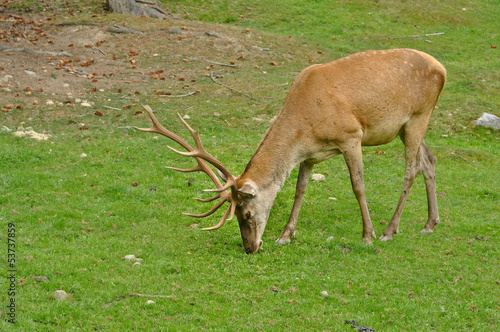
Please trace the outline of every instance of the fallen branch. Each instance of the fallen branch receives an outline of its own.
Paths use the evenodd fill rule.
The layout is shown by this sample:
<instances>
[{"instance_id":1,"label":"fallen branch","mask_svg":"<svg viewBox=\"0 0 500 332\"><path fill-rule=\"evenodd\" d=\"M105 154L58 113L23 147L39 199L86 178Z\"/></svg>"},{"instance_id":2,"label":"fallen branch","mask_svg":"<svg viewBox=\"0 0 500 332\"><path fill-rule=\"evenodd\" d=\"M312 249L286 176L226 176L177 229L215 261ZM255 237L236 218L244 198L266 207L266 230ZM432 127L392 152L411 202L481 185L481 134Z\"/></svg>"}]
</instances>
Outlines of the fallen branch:
<instances>
[{"instance_id":1,"label":"fallen branch","mask_svg":"<svg viewBox=\"0 0 500 332\"><path fill-rule=\"evenodd\" d=\"M427 37L432 36L443 35L446 33L442 32L437 32L439 33L433 33L421 35L414 35L398 36L382 37L372 38L367 39L369 40L388 40L395 39L412 38L416 38Z\"/></svg>"},{"instance_id":2,"label":"fallen branch","mask_svg":"<svg viewBox=\"0 0 500 332\"><path fill-rule=\"evenodd\" d=\"M39 54L43 55L60 56L65 56L69 57L73 56L71 53L67 52L53 52L47 51L33 50L26 48L12 48L4 46L0 46L0 52L22 52L30 54Z\"/></svg>"},{"instance_id":3,"label":"fallen branch","mask_svg":"<svg viewBox=\"0 0 500 332\"><path fill-rule=\"evenodd\" d=\"M122 26L115 25L108 27L107 31L108 30L109 32L120 33L127 33L138 34L142 35L145 33L136 30L127 28Z\"/></svg>"},{"instance_id":4,"label":"fallen branch","mask_svg":"<svg viewBox=\"0 0 500 332\"><path fill-rule=\"evenodd\" d=\"M222 86L223 86L232 91L247 97L253 100L259 101L259 102L261 101L257 99L252 96L239 91L233 88L222 83L217 81L213 75L213 72L211 72L210 76L213 82Z\"/></svg>"},{"instance_id":5,"label":"fallen branch","mask_svg":"<svg viewBox=\"0 0 500 332\"><path fill-rule=\"evenodd\" d=\"M91 22L76 21L74 22L62 22L54 25L57 26L73 26L78 25L95 26L100 26L103 24Z\"/></svg>"},{"instance_id":6,"label":"fallen branch","mask_svg":"<svg viewBox=\"0 0 500 332\"><path fill-rule=\"evenodd\" d=\"M172 298L175 296L171 295L152 295L136 293L132 293L128 296L135 297L142 297L159 298Z\"/></svg>"},{"instance_id":7,"label":"fallen branch","mask_svg":"<svg viewBox=\"0 0 500 332\"><path fill-rule=\"evenodd\" d=\"M192 96L200 93L200 91L193 91L195 92L191 92L187 94L179 95L159 95L162 97L174 98L183 97Z\"/></svg>"}]
</instances>

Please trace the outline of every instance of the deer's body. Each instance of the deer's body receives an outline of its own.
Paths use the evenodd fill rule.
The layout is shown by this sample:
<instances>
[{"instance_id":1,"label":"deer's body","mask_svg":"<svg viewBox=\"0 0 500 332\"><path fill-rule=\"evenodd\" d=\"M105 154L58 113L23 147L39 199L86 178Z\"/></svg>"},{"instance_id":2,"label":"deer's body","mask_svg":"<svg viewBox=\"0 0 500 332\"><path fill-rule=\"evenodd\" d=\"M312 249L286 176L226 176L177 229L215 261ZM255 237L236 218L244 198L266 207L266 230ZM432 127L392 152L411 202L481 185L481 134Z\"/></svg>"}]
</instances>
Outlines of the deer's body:
<instances>
[{"instance_id":1,"label":"deer's body","mask_svg":"<svg viewBox=\"0 0 500 332\"><path fill-rule=\"evenodd\" d=\"M288 223L278 239L277 243L288 243L295 234L296 224L302 201L312 169L315 164L339 154L343 154L350 173L353 190L360 206L363 222L363 240L370 244L375 234L369 215L364 192L362 146L387 144L399 135L405 146L406 167L402 194L393 217L380 239L389 240L397 233L401 214L415 177L422 171L425 179L428 203L428 220L422 233L432 233L435 225L439 223L436 195L435 170L436 158L427 147L423 140L431 116L445 82L446 72L443 66L431 56L422 52L406 49L382 51L367 51L325 64L310 66L300 73L286 98L282 110L263 138L259 147L242 174L236 178L231 178L231 199L225 194L225 199L232 202L231 209L237 216L246 252L251 253L257 252L262 246L262 237L274 199L293 168L300 164L294 204ZM221 226L229 212L225 216L216 228ZM186 155L196 156L194 152Z\"/></svg>"},{"instance_id":2,"label":"deer's body","mask_svg":"<svg viewBox=\"0 0 500 332\"><path fill-rule=\"evenodd\" d=\"M280 113L266 134L243 174L237 178L238 189L250 181L256 186L262 199L259 205L268 214L273 201L293 168L301 163L294 206L288 223L277 242L286 244L294 234L301 203L313 165L336 155L343 154L350 171L354 192L361 208L364 227L363 240L369 243L375 235L369 215L364 194L362 155L361 146L387 144L399 135L406 147L407 170L405 176L405 189L395 215L381 239L386 240L391 239L397 228L403 205L415 176L422 170L422 164L431 165L424 172L428 189L430 222L425 227L430 233L438 221L435 193L434 166L436 159L427 148L423 140L429 121L445 81L445 68L428 54L412 50L390 50L386 51L369 51L353 55L327 64L310 66L301 73L293 84ZM259 246L258 242L248 248L253 252Z\"/></svg>"}]
</instances>

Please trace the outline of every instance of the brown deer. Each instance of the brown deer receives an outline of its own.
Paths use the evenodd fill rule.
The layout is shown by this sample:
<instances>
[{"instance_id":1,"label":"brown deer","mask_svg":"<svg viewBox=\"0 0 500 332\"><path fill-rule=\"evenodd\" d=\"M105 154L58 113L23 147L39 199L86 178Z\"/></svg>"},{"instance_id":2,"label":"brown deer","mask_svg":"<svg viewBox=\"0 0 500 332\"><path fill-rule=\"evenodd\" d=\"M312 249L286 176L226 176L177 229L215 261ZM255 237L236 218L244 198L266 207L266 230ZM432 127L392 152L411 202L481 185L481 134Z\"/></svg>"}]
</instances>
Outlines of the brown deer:
<instances>
[{"instance_id":1,"label":"brown deer","mask_svg":"<svg viewBox=\"0 0 500 332\"><path fill-rule=\"evenodd\" d=\"M180 152L168 147L180 154L197 158L198 165L190 169L173 169L185 172L201 171L208 174L218 189L208 190L218 192L213 198L201 201L219 200L212 210L194 217L204 217L211 214L227 201L231 203L219 224L203 230L218 229L236 213L246 253L255 253L263 246L262 238L273 202L293 168L300 164L294 204L287 224L276 242L280 244L290 243L291 236L295 237L297 221L304 194L314 165L339 154L343 155L349 170L353 190L360 206L363 223L363 241L370 244L375 236L365 197L363 173L362 146L386 145L398 135L405 146L406 167L403 188L395 213L379 240L390 241L398 231L401 214L415 178L422 171L425 181L428 205L428 219L421 233L431 233L439 221L436 195L435 166L437 160L424 142L424 135L446 78L446 70L436 59L423 52L407 49L390 50L361 52L326 64L312 65L301 72L291 88L281 111L263 138L257 150L241 175L235 177L216 159L203 148L199 135L181 118L195 140L195 148L173 133L162 127L149 107L145 106L153 122L153 127L148 129L137 129L162 134L175 141L185 148L188 152ZM224 186L206 162L220 170L227 182Z\"/></svg>"}]
</instances>

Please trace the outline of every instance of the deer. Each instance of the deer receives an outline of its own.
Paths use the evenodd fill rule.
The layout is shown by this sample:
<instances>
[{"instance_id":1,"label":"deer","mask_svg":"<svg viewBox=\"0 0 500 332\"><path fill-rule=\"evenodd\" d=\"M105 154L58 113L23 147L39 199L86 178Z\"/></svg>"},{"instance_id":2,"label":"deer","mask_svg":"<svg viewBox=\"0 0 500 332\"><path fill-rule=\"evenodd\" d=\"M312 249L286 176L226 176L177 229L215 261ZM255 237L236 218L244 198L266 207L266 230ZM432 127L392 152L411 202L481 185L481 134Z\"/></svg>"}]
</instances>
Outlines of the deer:
<instances>
[{"instance_id":1,"label":"deer","mask_svg":"<svg viewBox=\"0 0 500 332\"><path fill-rule=\"evenodd\" d=\"M202 230L214 230L223 226L226 220L232 220L236 214L245 252L249 254L258 252L263 246L262 238L274 200L294 168L300 164L292 210L286 226L276 240L277 244L288 244L296 235L296 225L304 196L314 165L333 157L342 154L349 171L352 188L360 208L363 225L362 240L369 245L376 236L366 202L363 169L362 146L376 146L389 143L399 136L405 148L405 168L402 191L395 212L379 240L390 241L399 230L399 225L404 206L416 177L422 172L425 183L428 207L428 218L420 234L431 234L439 223L436 189L435 167L437 160L424 141L430 119L446 80L446 69L432 56L420 51L409 49L363 51L325 64L313 64L302 71L293 83L280 112L270 126L244 170L239 176L235 176L217 159L205 150L198 133L179 115L180 120L191 134L195 143L194 148L184 140L161 125L149 106L143 106L154 124L149 128L135 128L139 130L163 135L180 144L186 151L180 151L168 146L168 148L181 155L195 158L197 165L189 169L169 168L182 172L205 172L217 188L205 190L216 193L211 199L196 199L203 202L218 201L212 209L202 214L184 213L190 216L201 218L211 215L227 201L229 206L218 224ZM209 165L214 166L221 179L215 173Z\"/></svg>"}]
</instances>

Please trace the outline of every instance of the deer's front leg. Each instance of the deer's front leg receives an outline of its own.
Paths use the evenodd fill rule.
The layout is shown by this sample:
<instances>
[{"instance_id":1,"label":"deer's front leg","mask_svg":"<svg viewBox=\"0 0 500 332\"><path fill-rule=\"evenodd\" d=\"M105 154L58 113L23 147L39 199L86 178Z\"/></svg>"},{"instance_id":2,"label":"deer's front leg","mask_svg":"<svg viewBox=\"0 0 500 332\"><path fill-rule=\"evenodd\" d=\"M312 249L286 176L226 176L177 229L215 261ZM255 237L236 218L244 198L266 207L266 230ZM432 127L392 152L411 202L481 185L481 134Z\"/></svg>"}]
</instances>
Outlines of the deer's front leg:
<instances>
[{"instance_id":1,"label":"deer's front leg","mask_svg":"<svg viewBox=\"0 0 500 332\"><path fill-rule=\"evenodd\" d=\"M291 236L295 237L296 230L296 226L300 209L302 204L303 199L309 180L314 164L309 164L306 162L301 162L298 177L294 202L291 214L290 215L289 220L285 228L279 237L276 241L276 243L281 244L285 244L290 243Z\"/></svg>"},{"instance_id":2,"label":"deer's front leg","mask_svg":"<svg viewBox=\"0 0 500 332\"><path fill-rule=\"evenodd\" d=\"M372 244L372 238L376 238L373 226L370 218L365 196L365 192L363 172L363 167L361 143L359 140L355 142L350 142L342 152L350 172L350 176L353 190L360 207L363 221L363 241L369 244Z\"/></svg>"}]
</instances>

